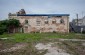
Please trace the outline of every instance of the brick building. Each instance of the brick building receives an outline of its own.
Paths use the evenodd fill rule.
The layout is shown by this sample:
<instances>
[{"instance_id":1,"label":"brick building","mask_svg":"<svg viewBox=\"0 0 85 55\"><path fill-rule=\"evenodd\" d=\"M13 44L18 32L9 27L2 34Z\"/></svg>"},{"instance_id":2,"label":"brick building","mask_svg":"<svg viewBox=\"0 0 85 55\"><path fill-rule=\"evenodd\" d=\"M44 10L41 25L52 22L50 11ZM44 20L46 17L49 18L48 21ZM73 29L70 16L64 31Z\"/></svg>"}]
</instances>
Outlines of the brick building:
<instances>
[{"instance_id":1,"label":"brick building","mask_svg":"<svg viewBox=\"0 0 85 55\"><path fill-rule=\"evenodd\" d=\"M33 32L64 32L69 33L69 14L26 14L25 10L23 9L22 9L18 12L15 13L17 14L13 14L9 13L8 15L9 19L15 19L19 20L22 26L21 25L20 32L28 33Z\"/></svg>"}]
</instances>

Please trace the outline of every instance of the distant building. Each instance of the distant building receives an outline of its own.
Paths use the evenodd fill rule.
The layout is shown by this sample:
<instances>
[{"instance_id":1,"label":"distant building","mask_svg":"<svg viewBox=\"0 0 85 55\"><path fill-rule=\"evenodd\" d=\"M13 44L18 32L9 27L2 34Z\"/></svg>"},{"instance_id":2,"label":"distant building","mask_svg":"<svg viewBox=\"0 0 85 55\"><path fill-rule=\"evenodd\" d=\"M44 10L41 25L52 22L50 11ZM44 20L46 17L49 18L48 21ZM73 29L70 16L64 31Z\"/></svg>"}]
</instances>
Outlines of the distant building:
<instances>
[{"instance_id":1,"label":"distant building","mask_svg":"<svg viewBox=\"0 0 85 55\"><path fill-rule=\"evenodd\" d=\"M78 19L77 21L77 19L73 19L72 23L75 25L80 26L82 26L83 22L82 24L83 20L82 19Z\"/></svg>"},{"instance_id":2,"label":"distant building","mask_svg":"<svg viewBox=\"0 0 85 55\"><path fill-rule=\"evenodd\" d=\"M9 19L15 19L19 20L22 26L21 25L20 31L25 33L36 32L64 32L69 33L69 14L26 14L25 10L23 9L22 9L18 12L15 13L17 14L13 14L9 13L8 15Z\"/></svg>"},{"instance_id":3,"label":"distant building","mask_svg":"<svg viewBox=\"0 0 85 55\"><path fill-rule=\"evenodd\" d=\"M72 31L74 30L76 32L81 32L81 30L82 28L84 32L85 30L85 15L83 18L75 19L74 18L70 24L70 27Z\"/></svg>"},{"instance_id":4,"label":"distant building","mask_svg":"<svg viewBox=\"0 0 85 55\"><path fill-rule=\"evenodd\" d=\"M73 19L72 22L74 25L81 26L85 26L85 15L84 17L77 20L78 19Z\"/></svg>"}]
</instances>

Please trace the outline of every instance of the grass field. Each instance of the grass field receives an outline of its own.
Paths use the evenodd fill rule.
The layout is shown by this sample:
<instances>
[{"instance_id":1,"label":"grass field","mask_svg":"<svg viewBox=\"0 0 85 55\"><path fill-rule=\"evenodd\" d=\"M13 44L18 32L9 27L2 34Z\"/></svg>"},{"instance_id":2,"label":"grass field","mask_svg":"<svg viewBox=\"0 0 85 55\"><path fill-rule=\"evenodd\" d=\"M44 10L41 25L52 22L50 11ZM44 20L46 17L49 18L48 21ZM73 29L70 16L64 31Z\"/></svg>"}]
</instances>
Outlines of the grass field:
<instances>
[{"instance_id":1,"label":"grass field","mask_svg":"<svg viewBox=\"0 0 85 55\"><path fill-rule=\"evenodd\" d=\"M0 35L0 38L6 38L10 39L8 40L13 39L12 41L17 42L25 42L38 41L44 39L57 39L55 38L59 39L58 38L71 39L85 39L85 35L79 35L75 33L64 34L56 33L17 33L13 34L6 34Z\"/></svg>"}]
</instances>

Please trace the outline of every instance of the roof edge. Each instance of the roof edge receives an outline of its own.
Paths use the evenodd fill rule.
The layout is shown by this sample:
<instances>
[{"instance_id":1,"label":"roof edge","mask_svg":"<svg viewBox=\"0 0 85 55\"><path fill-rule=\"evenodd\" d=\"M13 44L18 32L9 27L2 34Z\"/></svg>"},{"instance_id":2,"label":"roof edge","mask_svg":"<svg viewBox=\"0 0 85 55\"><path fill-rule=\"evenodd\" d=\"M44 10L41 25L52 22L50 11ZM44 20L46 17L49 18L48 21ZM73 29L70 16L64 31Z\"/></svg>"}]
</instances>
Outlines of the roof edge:
<instances>
[{"instance_id":1,"label":"roof edge","mask_svg":"<svg viewBox=\"0 0 85 55\"><path fill-rule=\"evenodd\" d=\"M16 15L19 16L70 16L70 14L25 14L23 15Z\"/></svg>"}]
</instances>

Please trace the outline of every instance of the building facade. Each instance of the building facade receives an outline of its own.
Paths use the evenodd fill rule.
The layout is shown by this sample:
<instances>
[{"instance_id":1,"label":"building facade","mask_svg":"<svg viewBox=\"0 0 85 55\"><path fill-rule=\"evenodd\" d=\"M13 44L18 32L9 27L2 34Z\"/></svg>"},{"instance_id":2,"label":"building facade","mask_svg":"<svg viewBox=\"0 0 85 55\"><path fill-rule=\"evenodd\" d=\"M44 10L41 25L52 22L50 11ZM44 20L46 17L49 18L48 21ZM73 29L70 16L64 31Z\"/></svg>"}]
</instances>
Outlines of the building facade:
<instances>
[{"instance_id":1,"label":"building facade","mask_svg":"<svg viewBox=\"0 0 85 55\"><path fill-rule=\"evenodd\" d=\"M64 32L69 33L69 14L25 14L27 13L23 10L25 9L21 9L20 11L15 14L13 14L9 13L8 17L9 15L9 19L16 19L20 21L21 25L20 32L28 33L33 32L41 32L39 33L44 32L60 32L64 33L62 32L66 33Z\"/></svg>"}]
</instances>

